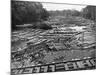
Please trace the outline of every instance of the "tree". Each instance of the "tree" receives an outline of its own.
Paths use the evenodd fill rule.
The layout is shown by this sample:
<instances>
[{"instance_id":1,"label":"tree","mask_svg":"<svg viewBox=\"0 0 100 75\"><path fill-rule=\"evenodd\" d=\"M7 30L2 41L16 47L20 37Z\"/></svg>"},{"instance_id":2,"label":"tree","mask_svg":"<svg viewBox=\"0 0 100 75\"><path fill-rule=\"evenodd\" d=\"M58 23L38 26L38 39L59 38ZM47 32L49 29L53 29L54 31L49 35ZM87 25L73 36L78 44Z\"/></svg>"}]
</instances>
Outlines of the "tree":
<instances>
[{"instance_id":1,"label":"tree","mask_svg":"<svg viewBox=\"0 0 100 75\"><path fill-rule=\"evenodd\" d=\"M84 17L88 19L90 19L96 21L96 6L92 6L88 5L87 7L83 8L82 13L83 17Z\"/></svg>"},{"instance_id":2,"label":"tree","mask_svg":"<svg viewBox=\"0 0 100 75\"><path fill-rule=\"evenodd\" d=\"M46 11L47 10L43 8L42 12L41 13L41 19L46 20L47 20L47 18L49 15L50 14Z\"/></svg>"},{"instance_id":3,"label":"tree","mask_svg":"<svg viewBox=\"0 0 100 75\"><path fill-rule=\"evenodd\" d=\"M12 22L11 20L12 25L12 29L16 29L16 25L24 24L37 22L42 20L46 20L47 19L49 15L47 11L43 8L42 4L38 2L34 2L22 1L11 1L11 18Z\"/></svg>"}]
</instances>

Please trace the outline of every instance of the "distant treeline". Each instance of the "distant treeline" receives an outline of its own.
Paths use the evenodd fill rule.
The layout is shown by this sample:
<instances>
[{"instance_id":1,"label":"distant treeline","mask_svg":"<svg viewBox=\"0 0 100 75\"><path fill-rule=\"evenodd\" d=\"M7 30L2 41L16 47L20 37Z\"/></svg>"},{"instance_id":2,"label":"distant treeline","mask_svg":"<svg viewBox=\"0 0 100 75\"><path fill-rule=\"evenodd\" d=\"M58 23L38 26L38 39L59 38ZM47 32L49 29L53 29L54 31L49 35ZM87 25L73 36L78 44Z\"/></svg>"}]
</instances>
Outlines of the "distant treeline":
<instances>
[{"instance_id":1,"label":"distant treeline","mask_svg":"<svg viewBox=\"0 0 100 75\"><path fill-rule=\"evenodd\" d=\"M76 10L72 9L74 10L67 10L60 11L58 10L54 11L50 11L48 12L52 15L50 16L57 16L58 15L67 16L65 17L70 16L79 16L83 17L87 19L90 19L96 21L96 6L91 6L89 5L87 6L80 11Z\"/></svg>"},{"instance_id":2,"label":"distant treeline","mask_svg":"<svg viewBox=\"0 0 100 75\"><path fill-rule=\"evenodd\" d=\"M59 11L61 10L57 10L55 11L49 11L50 16L60 16L58 15L63 16L79 16L80 14L80 12L76 10L65 10Z\"/></svg>"},{"instance_id":3,"label":"distant treeline","mask_svg":"<svg viewBox=\"0 0 100 75\"><path fill-rule=\"evenodd\" d=\"M12 0L11 3L11 23L12 29L16 29L16 25L28 24L32 23L36 23L37 24L36 22L40 22L44 20L47 20L48 16L49 18L49 13L44 9L41 3L37 2L22 1L16 1Z\"/></svg>"}]
</instances>

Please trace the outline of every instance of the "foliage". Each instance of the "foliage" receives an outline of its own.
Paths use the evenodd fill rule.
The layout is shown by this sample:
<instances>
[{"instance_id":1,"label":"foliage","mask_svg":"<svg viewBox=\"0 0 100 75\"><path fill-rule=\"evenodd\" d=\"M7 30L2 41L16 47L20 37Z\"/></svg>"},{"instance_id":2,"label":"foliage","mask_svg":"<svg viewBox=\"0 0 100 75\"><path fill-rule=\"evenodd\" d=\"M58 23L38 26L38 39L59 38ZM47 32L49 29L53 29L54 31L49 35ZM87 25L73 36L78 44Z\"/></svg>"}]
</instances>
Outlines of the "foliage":
<instances>
[{"instance_id":1,"label":"foliage","mask_svg":"<svg viewBox=\"0 0 100 75\"><path fill-rule=\"evenodd\" d=\"M49 15L47 11L43 8L42 4L38 2L34 2L22 1L11 1L11 13L12 11L11 15L12 25L12 29L15 29L16 27L16 25L26 24L31 23L37 22L42 20L46 20L47 19Z\"/></svg>"},{"instance_id":2,"label":"foliage","mask_svg":"<svg viewBox=\"0 0 100 75\"><path fill-rule=\"evenodd\" d=\"M52 29L51 25L49 25L43 22L37 22L34 26L34 28L47 30L50 29Z\"/></svg>"},{"instance_id":3,"label":"foliage","mask_svg":"<svg viewBox=\"0 0 100 75\"><path fill-rule=\"evenodd\" d=\"M92 6L88 5L87 7L83 8L82 13L83 17L89 19L96 21L96 6Z\"/></svg>"},{"instance_id":4,"label":"foliage","mask_svg":"<svg viewBox=\"0 0 100 75\"><path fill-rule=\"evenodd\" d=\"M50 16L60 16L58 15L63 16L80 16L80 12L76 10L66 10L60 11L56 10L58 11L50 11L48 12L52 15Z\"/></svg>"}]
</instances>

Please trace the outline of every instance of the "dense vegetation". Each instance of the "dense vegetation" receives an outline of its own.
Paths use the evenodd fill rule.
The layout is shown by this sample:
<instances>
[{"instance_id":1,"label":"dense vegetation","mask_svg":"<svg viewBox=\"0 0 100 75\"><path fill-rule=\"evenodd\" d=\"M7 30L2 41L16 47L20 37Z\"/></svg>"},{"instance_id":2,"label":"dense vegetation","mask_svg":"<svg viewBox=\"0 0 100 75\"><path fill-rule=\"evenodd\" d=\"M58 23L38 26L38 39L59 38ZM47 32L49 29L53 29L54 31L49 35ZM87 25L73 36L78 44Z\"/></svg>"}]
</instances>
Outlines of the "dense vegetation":
<instances>
[{"instance_id":1,"label":"dense vegetation","mask_svg":"<svg viewBox=\"0 0 100 75\"><path fill-rule=\"evenodd\" d=\"M69 10L57 11L59 10L54 11L50 11L48 12L52 15L50 16L58 16L59 15L68 17L69 16L78 16L83 17L87 19L90 19L96 21L96 6L91 6L89 5L87 6L80 11L76 10Z\"/></svg>"},{"instance_id":2,"label":"dense vegetation","mask_svg":"<svg viewBox=\"0 0 100 75\"><path fill-rule=\"evenodd\" d=\"M96 21L96 6L91 6L89 5L82 9L82 11L72 10L68 10L58 11L60 10L52 11L48 11L45 9L43 7L41 3L37 2L21 1L16 1L12 0L11 3L11 24L12 30L14 30L18 28L15 26L19 25L22 26L20 25L27 24L33 24L31 25L33 29L34 28L45 29L49 29L53 28L51 26L44 23L43 21L48 19L49 16L54 16L52 17L56 16L60 16L58 15L63 16L67 16L65 17L72 16L76 16L83 17L87 19L90 19Z\"/></svg>"},{"instance_id":3,"label":"dense vegetation","mask_svg":"<svg viewBox=\"0 0 100 75\"><path fill-rule=\"evenodd\" d=\"M61 11L58 10L54 11L50 11L48 12L52 15L50 16L60 16L58 15L63 16L79 16L80 14L80 12L76 10L65 10Z\"/></svg>"},{"instance_id":4,"label":"dense vegetation","mask_svg":"<svg viewBox=\"0 0 100 75\"><path fill-rule=\"evenodd\" d=\"M82 14L84 18L90 19L96 21L96 6L89 6L91 5L88 6L82 10Z\"/></svg>"},{"instance_id":5,"label":"dense vegetation","mask_svg":"<svg viewBox=\"0 0 100 75\"><path fill-rule=\"evenodd\" d=\"M34 26L34 23L38 22L42 22L43 20L47 20L47 19L49 16L48 12L43 8L42 4L38 2L34 2L22 1L11 1L11 13L12 11L11 15L12 25L12 29L16 29L16 25L27 24L33 23Z\"/></svg>"}]
</instances>

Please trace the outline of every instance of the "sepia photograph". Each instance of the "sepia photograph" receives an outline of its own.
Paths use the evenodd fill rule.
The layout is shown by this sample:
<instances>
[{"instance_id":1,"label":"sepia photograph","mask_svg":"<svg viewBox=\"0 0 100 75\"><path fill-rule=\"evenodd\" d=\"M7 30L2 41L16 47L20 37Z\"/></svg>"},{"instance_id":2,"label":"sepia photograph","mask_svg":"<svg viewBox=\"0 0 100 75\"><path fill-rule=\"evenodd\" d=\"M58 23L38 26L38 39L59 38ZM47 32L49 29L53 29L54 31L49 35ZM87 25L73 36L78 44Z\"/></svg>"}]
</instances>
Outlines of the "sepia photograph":
<instances>
[{"instance_id":1,"label":"sepia photograph","mask_svg":"<svg viewBox=\"0 0 100 75\"><path fill-rule=\"evenodd\" d=\"M31 1L11 0L11 48L11 62L10 60L11 66L11 75L25 74L25 75L29 74L40 73L58 72L84 70L95 70L96 68L96 6L94 5L77 4L65 3L44 2Z\"/></svg>"}]
</instances>

